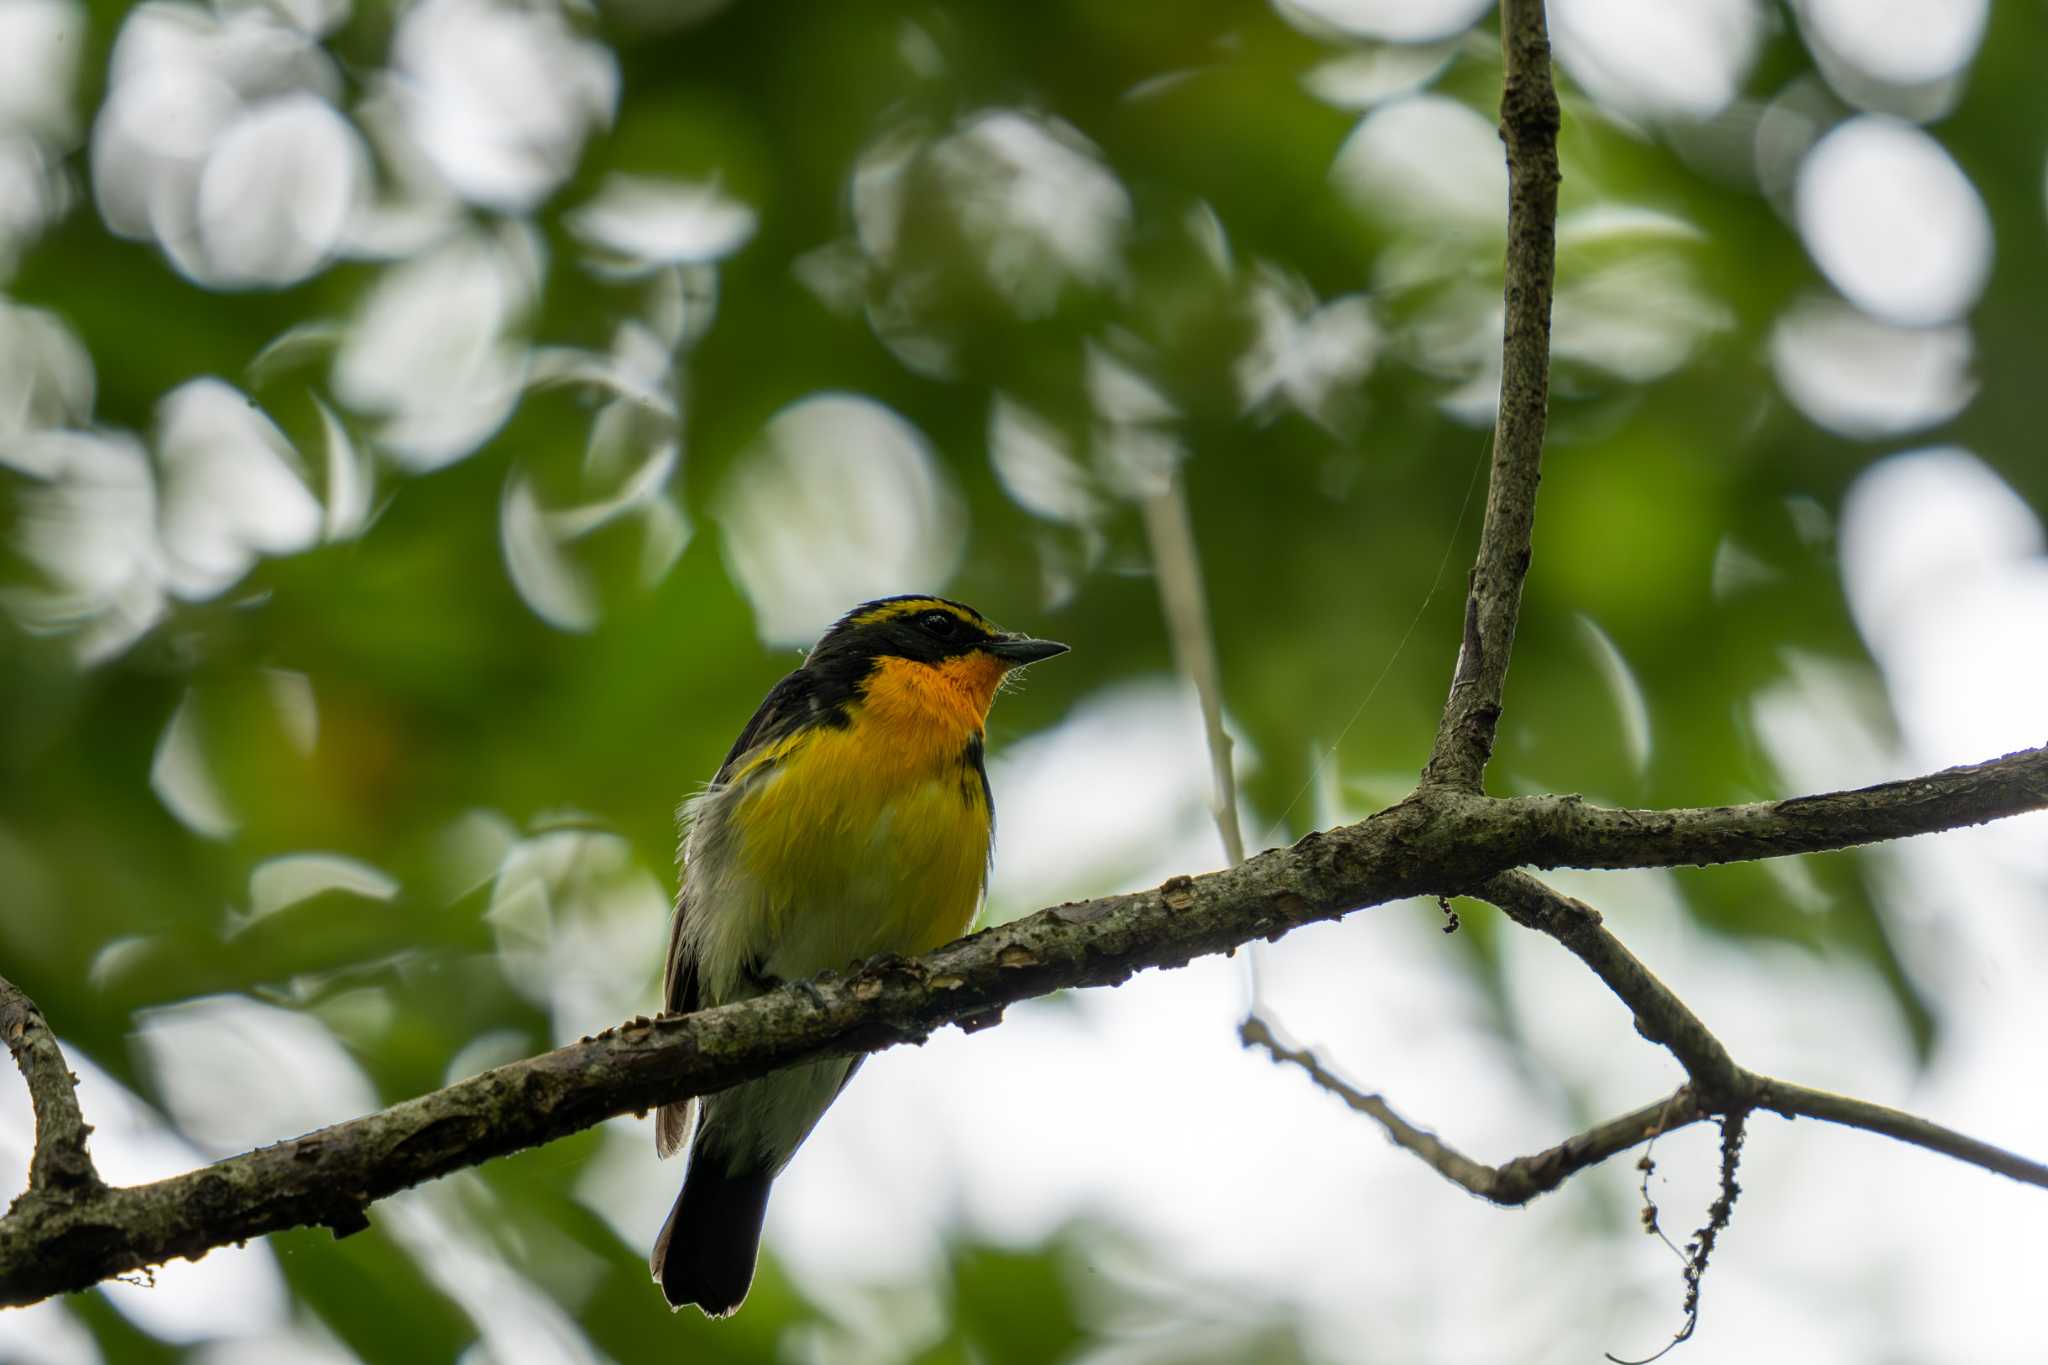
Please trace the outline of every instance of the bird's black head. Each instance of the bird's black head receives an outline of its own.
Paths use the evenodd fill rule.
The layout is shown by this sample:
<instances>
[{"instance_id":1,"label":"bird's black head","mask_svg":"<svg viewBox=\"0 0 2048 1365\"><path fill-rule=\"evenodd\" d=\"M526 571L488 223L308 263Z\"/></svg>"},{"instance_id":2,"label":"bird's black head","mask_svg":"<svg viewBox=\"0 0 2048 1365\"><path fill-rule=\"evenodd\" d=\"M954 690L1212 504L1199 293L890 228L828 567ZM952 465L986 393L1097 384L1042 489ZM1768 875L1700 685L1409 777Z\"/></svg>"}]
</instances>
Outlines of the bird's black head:
<instances>
[{"instance_id":1,"label":"bird's black head","mask_svg":"<svg viewBox=\"0 0 2048 1365\"><path fill-rule=\"evenodd\" d=\"M870 661L885 657L935 665L982 651L1013 669L1066 651L1067 646L998 630L976 610L960 602L928 595L908 594L864 603L846 614L825 633L807 659L806 668L839 665L852 660Z\"/></svg>"}]
</instances>

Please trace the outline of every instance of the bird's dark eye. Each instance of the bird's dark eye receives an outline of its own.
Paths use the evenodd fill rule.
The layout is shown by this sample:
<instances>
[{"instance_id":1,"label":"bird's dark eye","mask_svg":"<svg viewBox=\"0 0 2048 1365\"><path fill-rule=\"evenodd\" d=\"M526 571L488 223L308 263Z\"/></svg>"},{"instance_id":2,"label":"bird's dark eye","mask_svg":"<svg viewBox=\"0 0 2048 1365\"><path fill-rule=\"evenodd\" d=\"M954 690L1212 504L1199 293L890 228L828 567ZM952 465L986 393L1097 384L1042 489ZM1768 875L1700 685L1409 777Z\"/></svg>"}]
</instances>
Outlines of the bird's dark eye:
<instances>
[{"instance_id":1,"label":"bird's dark eye","mask_svg":"<svg viewBox=\"0 0 2048 1365\"><path fill-rule=\"evenodd\" d=\"M921 622L927 632L941 639L951 639L957 632L960 625L958 618L949 613L941 611L933 611L922 614Z\"/></svg>"}]
</instances>

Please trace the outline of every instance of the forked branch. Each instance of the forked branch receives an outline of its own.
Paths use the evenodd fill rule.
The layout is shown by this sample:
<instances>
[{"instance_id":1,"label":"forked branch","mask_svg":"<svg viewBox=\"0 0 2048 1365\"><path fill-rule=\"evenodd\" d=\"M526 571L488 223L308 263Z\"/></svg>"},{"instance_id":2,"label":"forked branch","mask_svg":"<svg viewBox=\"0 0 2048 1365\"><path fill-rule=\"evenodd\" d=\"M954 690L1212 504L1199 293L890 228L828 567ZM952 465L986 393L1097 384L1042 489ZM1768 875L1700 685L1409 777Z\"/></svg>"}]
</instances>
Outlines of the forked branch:
<instances>
[{"instance_id":1,"label":"forked branch","mask_svg":"<svg viewBox=\"0 0 2048 1365\"><path fill-rule=\"evenodd\" d=\"M1316 1085L1382 1125L1392 1141L1452 1182L1497 1204L1520 1205L1561 1186L1572 1174L1666 1133L1720 1115L1766 1111L1788 1118L1811 1118L1894 1138L2039 1188L2048 1189L2048 1165L1903 1111L1766 1077L1750 1076L1751 1088L1735 1102L1709 1102L1686 1084L1665 1097L1583 1131L1546 1150L1493 1166L1469 1157L1398 1114L1383 1097L1346 1081L1311 1051L1283 1042L1262 1020L1248 1019L1239 1029L1244 1046L1265 1050L1275 1061L1299 1066Z\"/></svg>"},{"instance_id":2,"label":"forked branch","mask_svg":"<svg viewBox=\"0 0 2048 1365\"><path fill-rule=\"evenodd\" d=\"M2031 807L2048 800L2048 757L2039 749L1909 782L1886 783L1857 792L1748 806L1642 814L1596 810L1569 796L1490 802L1481 793L1498 726L1524 582L1530 563L1547 405L1550 312L1555 268L1559 109L1553 82L1543 0L1500 0L1504 77L1501 124L1509 175L1502 380L1486 513L1466 604L1461 646L1431 756L1407 805L1474 817L1465 833L1475 846L1505 829L1496 819L1514 809L1572 846L1531 850L1513 861L1540 866L1642 867L1647 844L1677 841L1689 851L1676 862L1715 863L1812 850L1806 839L1817 834L1834 846L1899 837L1937 805L1964 822L1997 817L2012 798ZM1701 1278L1737 1198L1736 1168L1747 1118L1755 1108L1820 1117L1900 1138L2036 1185L2048 1185L2048 1167L1898 1111L1757 1076L1741 1067L1707 1025L1605 928L1597 912L1520 871L1505 870L1466 888L1575 953L1632 1010L1638 1032L1672 1052L1689 1081L1664 1100L1585 1131L1544 1152L1495 1167L1473 1160L1397 1114L1382 1097L1349 1085L1310 1052L1284 1044L1256 1011L1241 1027L1242 1042L1302 1068L1314 1082L1379 1123L1393 1141L1454 1182L1497 1203L1522 1203L1556 1186L1574 1172L1676 1126L1719 1115L1723 1126L1722 1193L1686 1251L1685 1323L1664 1351L1688 1339L1698 1322ZM1599 850L1611 840L1612 862Z\"/></svg>"},{"instance_id":3,"label":"forked branch","mask_svg":"<svg viewBox=\"0 0 2048 1365\"><path fill-rule=\"evenodd\" d=\"M1599 812L1573 804L1569 820L1550 807L1442 792L1418 795L1361 823L1315 834L1212 875L1173 878L1155 889L1057 906L959 941L913 961L880 961L849 977L790 987L719 1009L631 1024L348 1122L148 1186L109 1190L62 1206L18 1204L0 1223L0 1305L35 1301L115 1274L298 1225L362 1226L365 1206L407 1186L593 1126L605 1118L716 1090L811 1057L878 1051L964 1019L986 1024L1007 1004L1067 987L1117 985L1142 968L1172 966L1386 901L1417 895L1462 894L1532 861L1618 866L1624 828L1636 830L1638 865L1653 866L1741 856L1866 842L1859 793L1713 812L1709 838L1654 811ZM2032 750L1900 785L1925 794L1883 817L1928 832L2048 805L2048 750ZM1868 1127L1973 1161L1984 1145L1877 1108L1788 1087L1758 1101L1769 1108ZM1800 813L1813 805L1842 813L1844 830L1830 833ZM1991 1167L2033 1182L2034 1163L2015 1158ZM1884 806L1889 787L1864 796Z\"/></svg>"},{"instance_id":4,"label":"forked branch","mask_svg":"<svg viewBox=\"0 0 2048 1365\"><path fill-rule=\"evenodd\" d=\"M1476 1195L1503 1206L1521 1206L1557 1188L1576 1173L1664 1133L1709 1117L1694 1101L1690 1089L1683 1086L1668 1097L1602 1123L1543 1151L1493 1166L1473 1159L1400 1116L1381 1095L1361 1090L1338 1075L1310 1051L1284 1043L1265 1020L1254 1015L1240 1025L1240 1038L1245 1047L1264 1050L1275 1062L1299 1066L1317 1086L1340 1098L1348 1107L1377 1121L1396 1145L1416 1156L1440 1175Z\"/></svg>"},{"instance_id":5,"label":"forked branch","mask_svg":"<svg viewBox=\"0 0 2048 1365\"><path fill-rule=\"evenodd\" d=\"M1567 796L1487 800L1480 785L1493 744L1530 548L1543 433L1555 210L1557 109L1539 0L1503 0L1507 87L1502 120L1511 163L1506 358L1492 481L1459 663L1431 758L1416 793L1390 810L1202 877L1173 877L1156 889L1056 906L905 962L893 959L698 1014L637 1021L366 1116L143 1187L105 1188L92 1168L68 1070L35 1007L0 981L0 1028L29 1082L39 1122L30 1191L0 1219L0 1305L27 1303L134 1269L299 1225L359 1229L372 1202L411 1185L588 1128L608 1118L728 1087L804 1060L918 1042L946 1023L989 1024L1007 1004L1067 987L1116 985L1143 968L1169 967L1391 900L1418 895L1483 894L1572 949L1629 1005L1643 1032L1672 1050L1691 1078L1671 1095L1530 1157L1493 1168L1468 1159L1255 1024L1245 1038L1313 1076L1452 1179L1496 1202L1525 1202L1589 1165L1683 1123L1756 1109L1862 1127L2048 1188L2048 1167L1907 1114L1743 1072L1701 1023L1581 905L1516 872L1525 866L1650 867L1743 860L1833 849L1963 826L2048 806L2048 748L1857 791L1744 806L1681 811L1603 810Z\"/></svg>"}]
</instances>

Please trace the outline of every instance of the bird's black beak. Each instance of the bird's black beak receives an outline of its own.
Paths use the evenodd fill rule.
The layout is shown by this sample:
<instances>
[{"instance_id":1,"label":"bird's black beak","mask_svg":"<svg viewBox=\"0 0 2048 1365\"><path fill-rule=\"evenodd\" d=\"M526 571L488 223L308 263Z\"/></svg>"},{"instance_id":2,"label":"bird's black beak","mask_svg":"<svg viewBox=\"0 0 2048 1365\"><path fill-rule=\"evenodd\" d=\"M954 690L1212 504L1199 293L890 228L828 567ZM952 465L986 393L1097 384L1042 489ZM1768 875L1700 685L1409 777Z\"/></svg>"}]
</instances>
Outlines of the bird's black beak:
<instances>
[{"instance_id":1,"label":"bird's black beak","mask_svg":"<svg viewBox=\"0 0 2048 1365\"><path fill-rule=\"evenodd\" d=\"M1002 636L982 647L1014 669L1068 652L1069 647L1062 643L1033 638L1019 634Z\"/></svg>"}]
</instances>

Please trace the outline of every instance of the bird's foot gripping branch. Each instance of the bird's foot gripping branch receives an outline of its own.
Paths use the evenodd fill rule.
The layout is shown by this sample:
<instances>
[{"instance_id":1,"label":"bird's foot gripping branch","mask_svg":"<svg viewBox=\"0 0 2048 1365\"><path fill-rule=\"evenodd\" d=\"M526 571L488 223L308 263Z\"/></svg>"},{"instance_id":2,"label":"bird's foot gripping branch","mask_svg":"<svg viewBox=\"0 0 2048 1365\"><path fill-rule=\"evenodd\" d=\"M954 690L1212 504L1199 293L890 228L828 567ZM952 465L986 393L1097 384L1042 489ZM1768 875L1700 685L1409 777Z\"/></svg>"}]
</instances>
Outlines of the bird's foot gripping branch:
<instances>
[{"instance_id":1,"label":"bird's foot gripping branch","mask_svg":"<svg viewBox=\"0 0 2048 1365\"><path fill-rule=\"evenodd\" d=\"M1516 924L1556 940L1609 987L1639 1035L1669 1052L1685 1077L1672 1091L1534 1154L1493 1166L1473 1160L1348 1081L1260 1015L1244 1022L1243 1041L1304 1072L1444 1176L1496 1203L1523 1204L1597 1163L1689 1123L1722 1122L1722 1192L1687 1256L1686 1333L1697 1316L1700 1274L1735 1205L1737 1156L1754 1115L1772 1113L1858 1127L2048 1189L2048 1167L1911 1114L1752 1072L1587 906L1546 886L1529 868L1677 868L1813 853L1938 832L2048 807L2048 749L2035 748L1905 781L1753 805L1656 810L1608 809L1563 794L1496 799L1484 793L1532 552L1547 407L1560 118L1541 0L1503 0L1503 131L1509 169L1502 384L1487 507L1441 722L1416 791L1384 812L1206 875L1173 877L1156 889L1060 905L916 956L878 960L855 972L621 1026L352 1120L141 1187L107 1187L94 1171L72 1079L48 1025L23 993L0 981L0 1030L26 1078L37 1120L28 1189L0 1219L0 1305L28 1303L144 1267L297 1226L361 1229L375 1202L406 1187L630 1114L725 1091L791 1067L919 1041L946 1024L985 1028L1010 1003L1069 987L1114 986L1144 968L1168 968L1397 898L1470 896L1493 903ZM1237 853L1227 742L1185 505L1161 499L1148 509L1172 626L1190 671L1210 674L1204 697L1226 847ZM970 696L983 675L964 666L957 680Z\"/></svg>"},{"instance_id":2,"label":"bird's foot gripping branch","mask_svg":"<svg viewBox=\"0 0 2048 1365\"><path fill-rule=\"evenodd\" d=\"M1501 1190L1543 1183L1651 1136L1642 1116L1655 1106L1665 1127L1752 1108L1858 1126L2048 1188L2048 1168L1897 1110L1756 1076L1734 1065L1707 1029L1583 907L1516 867L1665 867L1835 849L1911 833L1931 833L2048 806L2048 748L1907 781L1783 802L1689 810L1614 810L1562 797L1501 799L1428 789L1362 823L1326 831L1216 874L1174 878L1156 889L1059 905L911 959L885 959L856 972L689 1014L642 1019L347 1122L141 1187L104 1187L90 1171L84 1123L54 1039L24 996L9 988L1 1018L35 1097L39 1140L30 1191L0 1221L0 1305L32 1302L126 1272L300 1225L358 1229L374 1201L426 1180L563 1137L611 1117L722 1090L806 1060L857 1055L923 1039L950 1023L984 1024L1007 1004L1069 987L1114 986L1144 968L1166 968L1404 896L1471 894L1496 901L1518 921L1558 939L1610 985L1646 1035L1668 1047L1690 1076L1686 1090L1509 1168Z\"/></svg>"}]
</instances>

